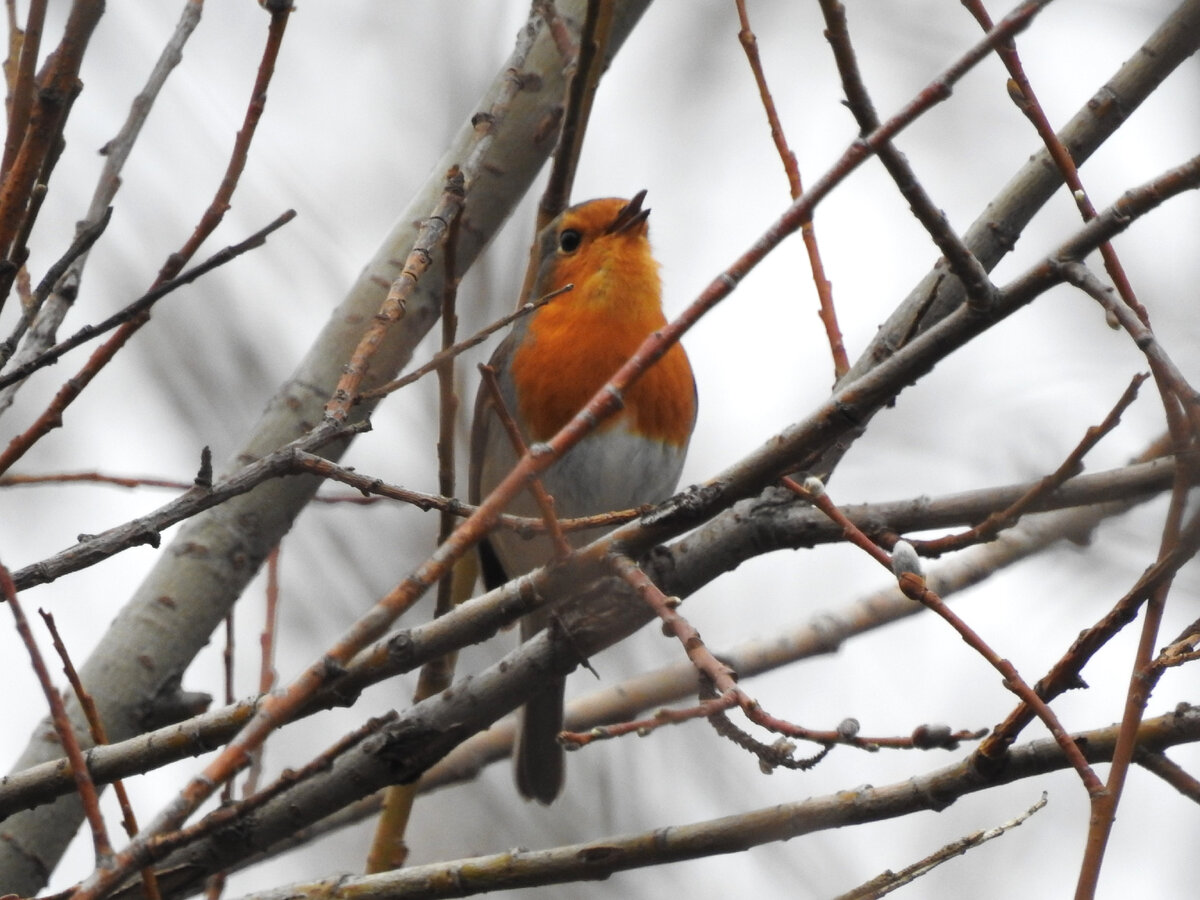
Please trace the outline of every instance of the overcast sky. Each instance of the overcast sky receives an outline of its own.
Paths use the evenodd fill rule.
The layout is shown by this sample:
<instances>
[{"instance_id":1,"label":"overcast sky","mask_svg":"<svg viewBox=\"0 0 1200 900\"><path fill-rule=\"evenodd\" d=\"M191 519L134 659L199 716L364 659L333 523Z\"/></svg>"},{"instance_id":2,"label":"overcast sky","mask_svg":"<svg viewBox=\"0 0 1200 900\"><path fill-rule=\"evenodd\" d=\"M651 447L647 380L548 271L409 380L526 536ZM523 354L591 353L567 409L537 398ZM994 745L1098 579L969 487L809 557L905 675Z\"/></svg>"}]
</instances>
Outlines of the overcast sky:
<instances>
[{"instance_id":1,"label":"overcast sky","mask_svg":"<svg viewBox=\"0 0 1200 900\"><path fill-rule=\"evenodd\" d=\"M522 1L308 3L293 14L260 132L230 214L200 256L241 239L290 207L300 216L260 249L163 302L148 326L19 470L30 473L87 470L191 480L203 445L227 459L303 353L506 58L529 5ZM599 95L573 199L649 191L651 235L662 266L669 315L683 308L788 206L787 186L740 46L732 3L662 3L651 8L612 66ZM845 460L831 489L839 504L939 494L1036 478L1052 470L1145 365L1090 301L1060 289L943 364L880 417ZM417 810L413 862L560 843L686 822L898 779L949 763L954 756L836 753L814 772L760 775L754 761L697 723L640 741L609 742L570 759L567 793L551 810L515 807L506 766ZM570 896L826 898L890 868L899 869L953 839L1018 815L1048 789L1051 806L1013 833L938 870L913 897L1064 896L1074 884L1086 826L1086 797L1074 776L1060 775L961 800L946 812L799 839L746 854L637 872L569 889ZM254 3L211 3L129 163L109 231L94 252L69 330L106 316L140 294L189 233L219 181L257 66L268 17ZM700 416L683 483L703 482L826 398L833 372L801 243L793 238L685 340L699 381ZM747 684L775 715L821 728L853 714L871 734L905 734L925 720L989 728L1013 706L995 675L940 623L918 618L847 645L836 657L804 663ZM428 552L437 525L432 516L380 506L308 510L284 544L282 673L294 674ZM1105 526L1093 548L1065 548L962 597L960 611L1032 680L1152 562L1163 505ZM34 238L30 270L35 283L68 243L101 168L99 149L116 131L183 5L110 3L85 65L65 151ZM877 163L870 162L818 209L817 232L852 360L938 255ZM953 226L963 230L1039 144L1005 92L1002 66L990 58L897 143ZM888 579L864 554L843 547L774 555L748 563L689 599L685 612L717 650L851 602ZM806 183L813 183L856 136L814 3L750 5L770 84ZM1018 43L1029 74L1056 125L1074 113L1157 26L1174 4L1057 2ZM847 10L861 65L881 116L893 113L979 37L960 3L861 0ZM1200 375L1196 195L1181 196L1116 245L1161 338L1189 376ZM1198 834L1194 809L1158 781L1135 769L1119 816L1101 897L1178 896ZM1190 60L1082 171L1096 206L1195 154L1200 143L1198 62ZM14 570L160 504L169 493L72 487L0 495L0 558ZM435 489L433 382L387 401L346 461L375 476L422 490ZM155 551L143 547L26 595L27 609L51 609L79 661L154 562ZM460 295L464 335L512 306L532 224L532 193L465 282ZM232 880L229 894L361 866L369 826ZM1091 693L1062 700L1068 729L1119 720L1132 643L1125 635L1086 671ZM354 709L319 717L267 752L272 769L298 764L369 714L406 701L412 686L388 683ZM44 707L13 635L3 631L9 703L0 754L7 769ZM1119 465L1163 431L1161 407L1150 387L1088 463L1093 471ZM1004 284L1073 230L1076 214L1063 194L1032 224L995 279ZM604 685L683 656L653 630L596 662ZM78 352L28 386L0 425L4 442L25 426L85 357ZM254 585L239 611L239 696L254 690L262 589ZM194 762L131 782L137 808L145 821ZM1197 577L1186 568L1177 584L1163 638L1196 618ZM1164 678L1149 714L1197 697L1195 669ZM219 641L185 678L185 688L219 692ZM65 887L91 868L88 840L78 841L52 886ZM514 638L509 633L462 655L464 668L496 657ZM488 345L461 364L466 409ZM579 672L568 690L579 695L599 686ZM1194 769L1200 755L1191 749L1171 756Z\"/></svg>"}]
</instances>

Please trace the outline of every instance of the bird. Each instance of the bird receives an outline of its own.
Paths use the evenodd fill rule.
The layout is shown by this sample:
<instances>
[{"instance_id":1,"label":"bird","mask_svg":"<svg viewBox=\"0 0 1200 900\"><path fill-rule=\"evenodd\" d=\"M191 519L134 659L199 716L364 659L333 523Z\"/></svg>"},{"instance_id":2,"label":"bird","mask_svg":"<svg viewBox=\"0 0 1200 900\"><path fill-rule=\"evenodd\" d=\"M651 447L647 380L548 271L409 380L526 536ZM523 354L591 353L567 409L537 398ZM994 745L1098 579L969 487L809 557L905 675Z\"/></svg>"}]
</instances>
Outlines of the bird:
<instances>
[{"instance_id":1,"label":"bird","mask_svg":"<svg viewBox=\"0 0 1200 900\"><path fill-rule=\"evenodd\" d=\"M644 189L631 199L597 198L569 207L543 229L537 239L538 268L530 296L536 298L572 287L516 322L490 359L504 404L528 445L547 440L563 427L617 371L649 335L666 325L659 268L650 248ZM558 518L574 518L659 503L674 494L696 420L697 392L691 365L684 349L677 342L624 393L622 408L540 474ZM564 753L556 738L562 728L564 679L555 678L530 697L521 711L513 756L515 782L521 796L548 805L561 793L565 775ZM508 473L519 459L498 412L494 395L481 387L476 402L471 437L469 499L478 504ZM548 536L524 539L511 531L495 530L478 546L483 583L489 590L551 561L555 550ZM550 615L539 609L521 619L521 640L528 640L546 627ZM507 509L513 514L540 517L533 495L524 490ZM574 548L590 542L607 530L602 527L567 534Z\"/></svg>"}]
</instances>

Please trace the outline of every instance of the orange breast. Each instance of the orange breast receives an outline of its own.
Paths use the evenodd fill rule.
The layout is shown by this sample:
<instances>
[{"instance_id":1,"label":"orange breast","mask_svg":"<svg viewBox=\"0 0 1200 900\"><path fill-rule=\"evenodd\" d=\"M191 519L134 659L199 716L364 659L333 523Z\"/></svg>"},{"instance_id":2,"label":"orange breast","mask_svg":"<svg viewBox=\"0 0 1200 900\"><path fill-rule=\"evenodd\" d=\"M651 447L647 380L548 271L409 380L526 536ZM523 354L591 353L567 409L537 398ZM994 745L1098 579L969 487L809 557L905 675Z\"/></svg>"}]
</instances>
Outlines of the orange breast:
<instances>
[{"instance_id":1,"label":"orange breast","mask_svg":"<svg viewBox=\"0 0 1200 900\"><path fill-rule=\"evenodd\" d=\"M650 311L626 309L617 315L609 304L553 303L534 314L526 339L512 358L512 376L520 401L520 415L533 441L547 440L557 432L612 376L650 333L666 324L656 301ZM689 439L696 416L694 379L685 351L678 344L651 367L625 395L625 409L605 425L610 427L623 419L644 436L683 447Z\"/></svg>"}]
</instances>

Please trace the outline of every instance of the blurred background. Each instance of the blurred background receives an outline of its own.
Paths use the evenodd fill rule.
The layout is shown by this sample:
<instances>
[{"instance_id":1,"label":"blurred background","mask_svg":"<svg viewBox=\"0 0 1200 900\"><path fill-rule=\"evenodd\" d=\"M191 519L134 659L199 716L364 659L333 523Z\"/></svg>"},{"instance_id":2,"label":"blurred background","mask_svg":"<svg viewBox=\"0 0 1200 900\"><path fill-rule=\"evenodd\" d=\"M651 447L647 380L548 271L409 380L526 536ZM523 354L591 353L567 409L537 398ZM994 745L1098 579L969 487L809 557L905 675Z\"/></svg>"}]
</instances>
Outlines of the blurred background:
<instances>
[{"instance_id":1,"label":"blurred background","mask_svg":"<svg viewBox=\"0 0 1200 900\"><path fill-rule=\"evenodd\" d=\"M525 1L302 3L291 18L263 121L230 213L201 256L242 239L290 207L300 216L262 247L172 296L19 469L23 474L86 470L192 480L203 445L227 460L299 359L506 58L529 9ZM662 265L669 314L681 310L788 206L788 189L740 43L733 3L653 4L615 61L598 95L573 199L649 191L651 235ZM1143 360L1090 299L1057 289L951 358L877 418L840 467L831 494L841 504L939 494L1032 479L1049 472L1108 411ZM523 847L538 848L714 817L870 784L883 785L946 765L963 754L835 752L813 772L761 775L755 761L698 723L596 746L570 757L566 795L550 810L517 802L507 764L417 803L411 840L413 864ZM1049 791L1050 806L1015 831L942 867L909 890L916 897L1066 896L1073 889L1086 832L1087 798L1075 775L1064 773L961 799L947 810L765 846L743 854L651 869L519 896L824 898L927 855L945 843L1012 818ZM211 3L132 154L109 229L94 251L68 332L114 312L146 290L168 254L184 243L220 180L258 65L268 17L254 3ZM834 375L801 242L790 239L687 337L702 405L683 483L709 479L825 399ZM775 715L819 729L855 715L868 735L905 734L924 721L977 729L998 723L1014 705L995 673L940 622L921 615L745 685ZM283 545L280 674L287 679L426 556L435 541L436 517L393 504L310 506ZM1152 563L1165 506L1160 500L1102 527L1090 547L1061 546L955 599L961 614L1032 682ZM31 244L35 282L69 244L104 161L97 151L114 135L173 27L182 3L110 4L89 51L63 157ZM939 255L878 163L869 162L818 208L816 227L851 360ZM1001 63L989 58L897 142L936 202L962 231L1040 143L1007 95ZM689 598L684 612L717 651L846 605L889 580L863 553L842 546L759 557ZM814 182L856 136L815 4L749 4L769 83L806 183ZM1017 43L1029 76L1054 124L1066 122L1175 7L1159 0L1080 4L1053 3ZM978 38L978 28L958 3L861 0L847 5L859 61L881 117L895 112ZM1119 238L1116 246L1160 338L1188 377L1200 377L1198 198L1181 196ZM1186 896L1200 816L1166 784L1135 767L1118 818L1099 896ZM1200 63L1187 62L1081 170L1096 207L1194 155L1200 145ZM61 485L0 492L0 559L13 570L160 505L169 492ZM387 400L343 462L407 488L436 491L436 385L430 379ZM27 608L51 610L79 662L156 559L146 546L24 595ZM462 335L512 308L531 235L535 190L464 281L459 296ZM413 683L404 678L372 689L359 705L301 722L266 750L269 772L301 764L367 716L408 702ZM362 871L371 823L230 879L228 895L340 871ZM1054 704L1068 729L1119 721L1135 636L1130 629L1084 671L1090 687ZM0 651L9 662L0 762L8 769L45 707L16 636L2 629ZM567 690L576 696L683 657L653 628L594 661L603 683L577 672ZM993 277L1005 284L1077 228L1075 206L1063 192L1037 217ZM1151 386L1089 460L1091 471L1121 465L1165 429ZM0 426L2 441L23 430L86 357L84 349L28 383ZM263 612L261 578L237 609L238 696L254 692ZM191 761L128 782L143 822L164 803L197 763ZM1197 574L1183 569L1167 609L1163 643L1197 617ZM1195 668L1169 671L1149 704L1152 716L1198 696ZM221 694L221 638L186 675L184 688ZM50 886L64 888L91 870L91 847L82 835ZM488 344L460 361L464 426ZM493 661L515 638L510 632L462 654L460 672ZM1195 772L1200 753L1189 747L1170 756Z\"/></svg>"}]
</instances>

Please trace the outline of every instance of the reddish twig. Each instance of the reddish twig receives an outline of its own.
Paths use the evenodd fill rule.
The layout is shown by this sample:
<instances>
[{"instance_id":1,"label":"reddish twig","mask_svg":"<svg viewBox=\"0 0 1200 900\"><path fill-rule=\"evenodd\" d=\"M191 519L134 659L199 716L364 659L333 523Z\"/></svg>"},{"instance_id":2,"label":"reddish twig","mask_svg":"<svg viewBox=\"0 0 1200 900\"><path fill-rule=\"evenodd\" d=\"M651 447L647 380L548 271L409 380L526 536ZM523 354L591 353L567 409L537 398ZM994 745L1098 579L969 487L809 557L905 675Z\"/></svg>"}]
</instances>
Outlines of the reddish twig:
<instances>
[{"instance_id":1,"label":"reddish twig","mask_svg":"<svg viewBox=\"0 0 1200 900\"><path fill-rule=\"evenodd\" d=\"M188 490L193 487L192 483L151 477L115 476L92 471L35 475L8 474L0 477L0 487L42 486L52 484L69 484L76 483L109 485L127 488L152 487L182 490Z\"/></svg>"},{"instance_id":2,"label":"reddish twig","mask_svg":"<svg viewBox=\"0 0 1200 900\"><path fill-rule=\"evenodd\" d=\"M1014 40L996 45L995 51L1012 77L1008 85L1009 95L1020 112L1026 116L1034 127L1063 178L1084 220L1095 219L1097 212L1085 190L1070 151L1059 138L1040 103L1024 70ZM1138 316L1144 324L1149 324L1147 311L1137 299L1131 284L1111 242L1105 241L1098 248L1107 271L1122 299ZM991 18L980 0L960 0L985 31L994 27Z\"/></svg>"},{"instance_id":3,"label":"reddish twig","mask_svg":"<svg viewBox=\"0 0 1200 900\"><path fill-rule=\"evenodd\" d=\"M494 405L494 411L511 442L518 458L525 456L530 453L520 429L508 408L496 377L495 369L488 365L479 365L483 387L488 392ZM565 538L554 507L554 501L547 491L539 478L533 478L527 486L539 509L548 534L554 546L555 557L564 558L572 551Z\"/></svg>"},{"instance_id":4,"label":"reddish twig","mask_svg":"<svg viewBox=\"0 0 1200 900\"><path fill-rule=\"evenodd\" d=\"M770 715L737 685L737 673L709 650L694 627L676 611L679 604L678 598L668 598L633 560L621 553L611 556L611 563L616 573L632 587L662 621L664 631L670 633L682 644L689 659L715 694L711 700L705 700L698 708L720 734L755 754L766 767L810 768L823 759L833 744L829 742L817 741L824 744L823 749L813 757L798 759L793 756L794 747L784 740L770 746L758 741L735 726L725 716L726 711L736 706L754 723L774 733L787 737L813 741L818 733ZM682 718L692 717L685 713Z\"/></svg>"},{"instance_id":5,"label":"reddish twig","mask_svg":"<svg viewBox=\"0 0 1200 900\"><path fill-rule=\"evenodd\" d=\"M1088 661L1117 633L1136 618L1139 609L1151 594L1155 591L1200 549L1200 520L1193 520L1183 532L1176 547L1151 566L1099 622L1081 632L1066 653L1034 687L1040 696L1048 702L1068 690L1082 686L1080 673ZM976 752L976 766L989 774L1001 767L1007 748L1035 715L1028 705L1022 703L993 731Z\"/></svg>"},{"instance_id":6,"label":"reddish twig","mask_svg":"<svg viewBox=\"0 0 1200 900\"><path fill-rule=\"evenodd\" d=\"M303 471L356 488L366 494L372 494L410 504L424 511L435 509L448 512L458 517L469 517L479 508L454 498L419 492L393 485L338 465L323 457L304 451L297 451L291 456L295 471ZM638 508L567 519L557 519L560 530L569 532L623 524L642 516L649 507ZM546 527L545 519L501 514L495 524L527 536L543 532Z\"/></svg>"},{"instance_id":7,"label":"reddish twig","mask_svg":"<svg viewBox=\"0 0 1200 900\"><path fill-rule=\"evenodd\" d=\"M99 796L95 785L91 779L83 753L60 694L54 687L43 657L38 648L19 600L16 588L8 569L0 563L0 594L9 606L19 635L28 652L32 667L48 703L54 728L71 767L76 789L91 829L97 866L104 865L112 855L112 849L99 805Z\"/></svg>"},{"instance_id":8,"label":"reddish twig","mask_svg":"<svg viewBox=\"0 0 1200 900\"><path fill-rule=\"evenodd\" d=\"M234 144L226 170L212 200L199 221L193 233L180 250L170 256L160 271L156 282L163 283L176 277L183 267L220 223L228 209L248 160L250 147L265 110L269 86L274 75L286 28L293 7L290 0L278 0L267 5L270 21L261 59L242 126L236 134Z\"/></svg>"},{"instance_id":9,"label":"reddish twig","mask_svg":"<svg viewBox=\"0 0 1200 900\"><path fill-rule=\"evenodd\" d=\"M195 486L194 482L189 482L145 476L116 476L92 471L45 474L41 475L8 474L0 477L0 488L29 487L63 484L86 484L107 485L132 489L145 487L187 491ZM400 488L393 488L368 478L362 478L359 484L379 483L381 490L395 490L399 495L393 498L405 500L428 509L441 505L448 509L458 509L464 505L444 497L416 492L407 492ZM368 505L382 500L383 496L344 495L323 495L312 498L314 503L334 504L347 503ZM636 511L626 511L625 515L615 521L620 522L627 521L636 516ZM465 515L469 508L458 510L457 515ZM353 475L352 470L341 470L348 474ZM508 527L531 527L511 525Z\"/></svg>"},{"instance_id":10,"label":"reddish twig","mask_svg":"<svg viewBox=\"0 0 1200 900\"><path fill-rule=\"evenodd\" d=\"M49 632L55 649L63 665L63 670L88 724L93 744L99 746L109 744L107 733L93 698L85 688L58 631L52 614L38 610ZM137 819L123 781L118 779L111 782L122 813L122 825L128 837L132 837L138 832ZM147 900L158 900L161 896L156 875L150 867L141 869L141 877Z\"/></svg>"},{"instance_id":11,"label":"reddish twig","mask_svg":"<svg viewBox=\"0 0 1200 900\"><path fill-rule=\"evenodd\" d=\"M1140 385L1150 376L1138 373L1132 380L1110 412L1100 424L1088 428L1083 438L1054 472L1042 479L1024 495L1005 509L994 512L977 525L963 532L929 540L909 540L911 544L922 557L932 558L968 545L992 539L1002 531L1015 525L1024 514L1035 508L1040 501L1083 470L1083 459L1101 439L1115 428L1124 412L1136 398Z\"/></svg>"},{"instance_id":12,"label":"reddish twig","mask_svg":"<svg viewBox=\"0 0 1200 900\"><path fill-rule=\"evenodd\" d=\"M739 39L751 68L768 121L772 138L788 179L791 196L794 202L804 192L796 155L789 146L771 93L767 83L758 48L757 38L750 25L745 0L737 0L736 5L740 24ZM849 361L834 306L831 283L826 276L817 240L813 221L811 217L801 225L801 236L805 246L819 302L819 316L825 328L834 364L834 381L839 380L849 369Z\"/></svg>"},{"instance_id":13,"label":"reddish twig","mask_svg":"<svg viewBox=\"0 0 1200 900\"><path fill-rule=\"evenodd\" d=\"M966 642L1002 675L1005 687L1031 706L1050 732L1080 776L1084 786L1093 800L1104 791L1104 786L1088 764L1081 751L1045 702L1029 687L1009 660L1002 658L928 587L923 576L898 566L896 557L887 553L845 517L831 500L818 479L809 479L803 486L786 476L782 482L791 490L810 502L843 528L847 540L861 548L882 565L895 573L902 592L944 619ZM904 545L915 563L916 556L910 545Z\"/></svg>"},{"instance_id":14,"label":"reddish twig","mask_svg":"<svg viewBox=\"0 0 1200 900\"><path fill-rule=\"evenodd\" d=\"M19 40L19 56L12 70L6 63L6 79L8 90L8 125L0 169L0 179L7 176L25 135L35 95L35 73L47 8L47 0L31 0L24 30L17 30L15 3L9 7L9 28L10 40Z\"/></svg>"},{"instance_id":15,"label":"reddish twig","mask_svg":"<svg viewBox=\"0 0 1200 900\"><path fill-rule=\"evenodd\" d=\"M280 587L279 572L281 548L277 545L268 554L266 564L265 613L263 629L259 636L260 650L259 695L265 695L275 687L277 676L274 661L277 634ZM263 755L261 748L254 754L244 787L244 795L251 795L256 791L262 772Z\"/></svg>"},{"instance_id":16,"label":"reddish twig","mask_svg":"<svg viewBox=\"0 0 1200 900\"><path fill-rule=\"evenodd\" d=\"M1094 898L1105 853L1126 779L1137 749L1138 734L1148 700L1163 671L1153 665L1155 649L1165 609L1165 602L1173 581L1174 569L1168 569L1147 595L1142 628L1134 658L1121 724L1104 794L1094 800L1085 849L1075 893L1076 900L1090 900ZM1194 481L1193 460L1185 458L1177 468L1175 483L1160 542L1159 563L1178 553L1188 544L1192 544L1187 531L1200 531L1200 516L1194 516L1186 531L1181 524L1190 493L1188 489Z\"/></svg>"},{"instance_id":17,"label":"reddish twig","mask_svg":"<svg viewBox=\"0 0 1200 900\"><path fill-rule=\"evenodd\" d=\"M1085 788L1094 802L1105 793L1105 787L1088 764L1074 740L1064 729L1053 712L1024 681L1010 661L1001 657L944 603L938 595L928 589L923 578L916 573L906 572L900 575L899 584L904 593L941 617L956 630L966 643L987 660L1004 677L1003 685L1032 707L1063 751L1066 758L1077 771Z\"/></svg>"},{"instance_id":18,"label":"reddish twig","mask_svg":"<svg viewBox=\"0 0 1200 900\"><path fill-rule=\"evenodd\" d=\"M268 36L242 129L238 133L225 175L211 203L191 236L181 249L171 254L161 269L152 288L160 286L176 277L202 243L222 220L247 160L249 148L265 106L266 92L273 73L291 7L290 3L272 4ZM94 351L84 367L61 387L47 408L25 432L12 440L0 458L0 472L4 472L46 433L61 426L63 413L100 371L150 318L146 310L121 325L109 339ZM8 184L0 189L0 246L3 246L4 214ZM98 5L102 11L103 3L75 3L75 8Z\"/></svg>"},{"instance_id":19,"label":"reddish twig","mask_svg":"<svg viewBox=\"0 0 1200 900\"><path fill-rule=\"evenodd\" d=\"M71 107L82 86L79 73L86 48L104 10L102 0L80 0L72 4L59 46L50 54L34 89L31 78L24 81L30 85L27 125L15 139L20 143L0 183L0 257L11 265L3 275L0 297L6 296L13 277L24 260L24 236L30 232L40 204L37 186L47 184L61 146L63 130ZM36 34L29 47L29 65L36 65L37 39ZM40 21L35 30L40 33ZM25 105L23 96L18 103Z\"/></svg>"}]
</instances>

